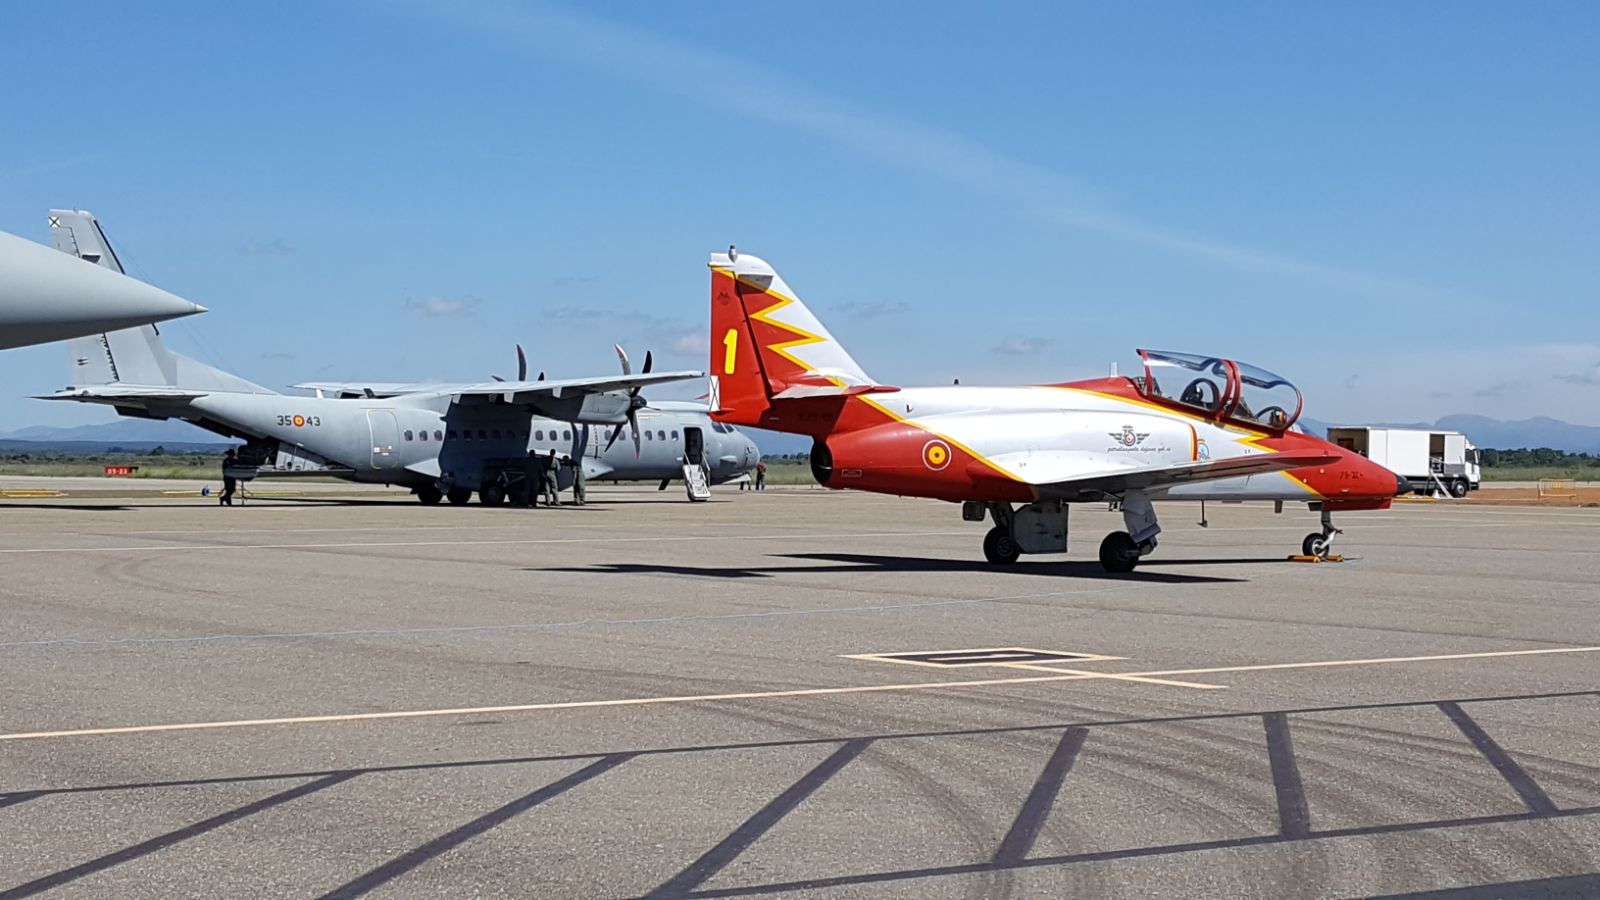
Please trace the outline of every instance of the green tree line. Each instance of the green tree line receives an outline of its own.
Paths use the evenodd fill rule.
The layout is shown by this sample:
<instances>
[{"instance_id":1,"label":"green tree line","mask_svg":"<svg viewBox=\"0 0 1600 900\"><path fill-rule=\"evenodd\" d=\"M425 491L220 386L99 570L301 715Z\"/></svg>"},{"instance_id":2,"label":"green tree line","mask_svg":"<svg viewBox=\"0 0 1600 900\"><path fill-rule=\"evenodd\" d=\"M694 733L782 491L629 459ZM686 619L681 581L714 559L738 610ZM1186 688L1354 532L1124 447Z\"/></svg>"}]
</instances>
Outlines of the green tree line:
<instances>
[{"instance_id":1,"label":"green tree line","mask_svg":"<svg viewBox=\"0 0 1600 900\"><path fill-rule=\"evenodd\" d=\"M1551 467L1600 469L1600 456L1587 453L1574 453L1548 448L1497 449L1487 448L1480 451L1482 464L1485 468L1504 467Z\"/></svg>"}]
</instances>

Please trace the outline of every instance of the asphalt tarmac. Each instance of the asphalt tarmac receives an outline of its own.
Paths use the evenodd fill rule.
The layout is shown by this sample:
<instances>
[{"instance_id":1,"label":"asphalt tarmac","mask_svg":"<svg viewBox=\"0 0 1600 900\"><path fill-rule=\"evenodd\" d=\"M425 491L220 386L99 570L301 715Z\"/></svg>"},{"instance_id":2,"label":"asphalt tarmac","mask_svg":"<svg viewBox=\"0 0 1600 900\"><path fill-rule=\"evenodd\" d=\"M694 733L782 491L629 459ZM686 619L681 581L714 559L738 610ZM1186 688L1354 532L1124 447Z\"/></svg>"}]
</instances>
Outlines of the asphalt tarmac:
<instances>
[{"instance_id":1,"label":"asphalt tarmac","mask_svg":"<svg viewBox=\"0 0 1600 900\"><path fill-rule=\"evenodd\" d=\"M1106 897L1600 896L1600 509L1543 510L1422 503L1339 517L1344 564L1289 563L1315 515L1213 504L1203 529L1195 505L1164 506L1162 546L1132 576L1102 576L1094 549L1121 518L1095 507L1073 509L1074 550L996 571L981 560L982 527L941 503L808 490L718 491L712 503L688 504L680 491L597 488L584 509L430 508L397 497L272 496L229 510L184 494L0 499L0 898L25 897Z\"/></svg>"}]
</instances>

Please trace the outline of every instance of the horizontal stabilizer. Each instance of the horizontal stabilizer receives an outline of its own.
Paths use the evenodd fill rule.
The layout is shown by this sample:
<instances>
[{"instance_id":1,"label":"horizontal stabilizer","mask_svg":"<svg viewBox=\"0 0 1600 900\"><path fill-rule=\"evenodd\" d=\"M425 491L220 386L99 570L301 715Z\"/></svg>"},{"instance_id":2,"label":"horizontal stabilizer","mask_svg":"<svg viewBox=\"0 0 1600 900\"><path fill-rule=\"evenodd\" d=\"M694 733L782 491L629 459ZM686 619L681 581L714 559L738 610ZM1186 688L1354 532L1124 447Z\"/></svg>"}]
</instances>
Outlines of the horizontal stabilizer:
<instances>
[{"instance_id":1,"label":"horizontal stabilizer","mask_svg":"<svg viewBox=\"0 0 1600 900\"><path fill-rule=\"evenodd\" d=\"M168 401L196 399L207 396L207 392L156 385L140 385L120 383L69 388L50 394L36 396L32 399L57 400L69 400L112 403L129 400L159 400Z\"/></svg>"},{"instance_id":2,"label":"horizontal stabilizer","mask_svg":"<svg viewBox=\"0 0 1600 900\"><path fill-rule=\"evenodd\" d=\"M875 393L896 393L901 389L895 386L872 384L852 384L846 385L827 382L799 382L791 380L783 389L772 395L772 400L808 398L817 397L844 397Z\"/></svg>"}]
</instances>

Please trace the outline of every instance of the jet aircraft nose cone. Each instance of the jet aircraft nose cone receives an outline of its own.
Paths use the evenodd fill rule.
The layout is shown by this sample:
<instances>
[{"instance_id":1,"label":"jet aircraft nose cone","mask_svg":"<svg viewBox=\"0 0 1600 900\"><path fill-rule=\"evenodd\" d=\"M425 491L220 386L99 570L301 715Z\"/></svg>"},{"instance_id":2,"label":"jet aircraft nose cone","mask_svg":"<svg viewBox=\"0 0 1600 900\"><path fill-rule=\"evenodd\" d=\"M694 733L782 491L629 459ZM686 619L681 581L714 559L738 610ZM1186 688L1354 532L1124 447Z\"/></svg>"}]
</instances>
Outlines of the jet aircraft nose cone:
<instances>
[{"instance_id":1,"label":"jet aircraft nose cone","mask_svg":"<svg viewBox=\"0 0 1600 900\"><path fill-rule=\"evenodd\" d=\"M1396 474L1395 476L1396 482L1395 495L1398 496L1411 493L1413 492L1413 487L1410 482L1405 476Z\"/></svg>"},{"instance_id":2,"label":"jet aircraft nose cone","mask_svg":"<svg viewBox=\"0 0 1600 900\"><path fill-rule=\"evenodd\" d=\"M206 312L205 308L161 289L46 246L0 232L0 331L4 332L0 347L24 345L119 329Z\"/></svg>"}]
</instances>

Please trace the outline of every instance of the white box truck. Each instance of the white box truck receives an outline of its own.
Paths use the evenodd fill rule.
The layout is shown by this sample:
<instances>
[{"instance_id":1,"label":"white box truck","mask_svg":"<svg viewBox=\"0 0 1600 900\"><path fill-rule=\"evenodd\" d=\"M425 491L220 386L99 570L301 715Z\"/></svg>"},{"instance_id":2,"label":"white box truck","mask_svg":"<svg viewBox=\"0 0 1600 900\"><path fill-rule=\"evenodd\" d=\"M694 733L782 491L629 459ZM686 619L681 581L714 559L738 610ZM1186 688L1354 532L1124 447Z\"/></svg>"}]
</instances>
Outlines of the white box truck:
<instances>
[{"instance_id":1,"label":"white box truck","mask_svg":"<svg viewBox=\"0 0 1600 900\"><path fill-rule=\"evenodd\" d=\"M1408 479L1418 494L1445 492L1460 499L1481 486L1481 469L1478 449L1461 432L1361 426L1341 426L1328 428L1327 440L1343 448L1356 452Z\"/></svg>"}]
</instances>

